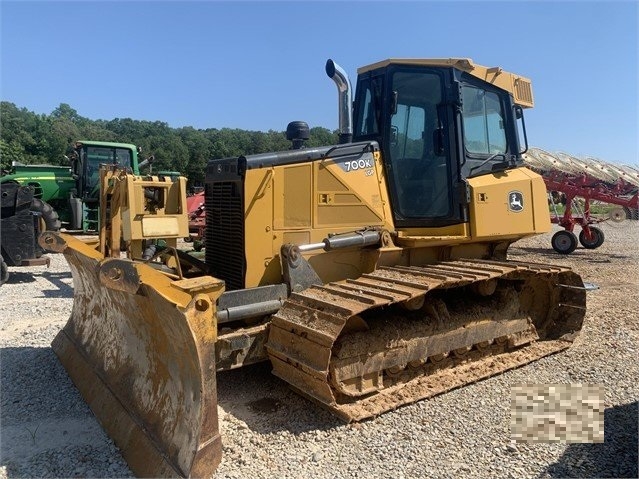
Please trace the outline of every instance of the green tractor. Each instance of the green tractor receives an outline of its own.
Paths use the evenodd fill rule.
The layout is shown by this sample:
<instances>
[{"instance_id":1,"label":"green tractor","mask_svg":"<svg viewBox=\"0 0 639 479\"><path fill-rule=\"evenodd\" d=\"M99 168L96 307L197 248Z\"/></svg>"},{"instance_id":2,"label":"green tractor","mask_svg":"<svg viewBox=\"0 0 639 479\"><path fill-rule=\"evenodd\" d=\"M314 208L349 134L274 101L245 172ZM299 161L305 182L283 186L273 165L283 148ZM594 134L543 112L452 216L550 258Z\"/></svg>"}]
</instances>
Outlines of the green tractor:
<instances>
[{"instance_id":1,"label":"green tractor","mask_svg":"<svg viewBox=\"0 0 639 479\"><path fill-rule=\"evenodd\" d=\"M34 190L34 199L31 210L39 214L43 223L43 229L57 230L64 226L68 231L88 233L97 232L99 228L98 220L99 192L99 164L117 164L128 168L135 174L139 174L140 167L152 161L152 157L138 164L138 155L141 149L132 144L91 141L77 141L73 146L74 150L69 156L70 166L35 165L14 165L11 172L0 179L0 185L11 183L23 186L31 186Z\"/></svg>"},{"instance_id":2,"label":"green tractor","mask_svg":"<svg viewBox=\"0 0 639 479\"><path fill-rule=\"evenodd\" d=\"M140 168L154 161L152 156L138 164L138 155L142 149L131 144L91 141L79 141L74 143L72 152L69 156L70 166L14 164L11 171L0 178L1 215L0 234L1 259L0 264L0 285L7 281L9 274L8 266L27 266L49 264L37 242L38 233L46 230L57 231L64 226L68 232L87 233L97 233L99 229L99 165L104 164L117 164L125 167L138 175Z\"/></svg>"}]
</instances>

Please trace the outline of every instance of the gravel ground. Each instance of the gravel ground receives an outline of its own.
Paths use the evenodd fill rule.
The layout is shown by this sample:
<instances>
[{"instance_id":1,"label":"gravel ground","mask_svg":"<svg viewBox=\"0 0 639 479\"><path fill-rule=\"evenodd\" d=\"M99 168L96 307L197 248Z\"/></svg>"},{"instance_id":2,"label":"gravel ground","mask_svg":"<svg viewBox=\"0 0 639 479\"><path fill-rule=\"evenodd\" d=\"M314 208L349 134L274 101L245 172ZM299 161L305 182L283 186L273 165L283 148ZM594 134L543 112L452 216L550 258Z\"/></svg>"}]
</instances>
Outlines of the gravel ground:
<instances>
[{"instance_id":1,"label":"gravel ground","mask_svg":"<svg viewBox=\"0 0 639 479\"><path fill-rule=\"evenodd\" d=\"M601 288L588 294L588 311L581 335L569 350L499 376L400 409L365 423L346 425L288 389L287 385L270 374L268 365L263 364L218 374L218 401L225 455L215 478L352 478L472 477L483 478L616 477L637 477L639 366L638 250L639 222L627 221L619 224L604 223L606 242L595 251L578 248L571 256L560 256L551 251L549 234L519 241L510 251L510 259L571 265L587 281L595 283ZM0 477L131 477L131 472L72 384L50 348L50 341L67 320L72 306L72 278L62 255L52 255L51 267L12 268L10 281L0 288L1 419ZM524 384L569 384L601 384L605 389L605 442L596 444L516 443L510 440L511 388Z\"/></svg>"}]
</instances>

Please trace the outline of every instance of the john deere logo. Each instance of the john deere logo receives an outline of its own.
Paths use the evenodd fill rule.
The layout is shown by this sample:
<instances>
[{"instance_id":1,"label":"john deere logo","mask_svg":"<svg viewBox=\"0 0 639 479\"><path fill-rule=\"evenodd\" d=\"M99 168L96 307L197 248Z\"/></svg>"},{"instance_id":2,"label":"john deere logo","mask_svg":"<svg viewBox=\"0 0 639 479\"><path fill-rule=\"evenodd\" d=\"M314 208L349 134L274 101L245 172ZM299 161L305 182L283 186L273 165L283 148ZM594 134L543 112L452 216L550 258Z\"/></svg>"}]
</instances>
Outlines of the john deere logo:
<instances>
[{"instance_id":1,"label":"john deere logo","mask_svg":"<svg viewBox=\"0 0 639 479\"><path fill-rule=\"evenodd\" d=\"M523 196L522 192L516 191L512 191L508 193L508 202L509 210L515 212L519 212L524 209Z\"/></svg>"}]
</instances>

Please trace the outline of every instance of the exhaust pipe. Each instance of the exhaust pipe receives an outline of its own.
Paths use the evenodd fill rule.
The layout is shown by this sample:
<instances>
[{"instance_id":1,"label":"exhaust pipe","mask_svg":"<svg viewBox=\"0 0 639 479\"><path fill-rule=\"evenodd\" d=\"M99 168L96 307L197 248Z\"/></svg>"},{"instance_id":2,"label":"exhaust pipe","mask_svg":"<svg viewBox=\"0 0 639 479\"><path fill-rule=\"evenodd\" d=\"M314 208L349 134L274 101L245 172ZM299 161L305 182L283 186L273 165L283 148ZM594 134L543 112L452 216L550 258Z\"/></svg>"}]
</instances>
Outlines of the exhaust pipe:
<instances>
[{"instance_id":1,"label":"exhaust pipe","mask_svg":"<svg viewBox=\"0 0 639 479\"><path fill-rule=\"evenodd\" d=\"M330 59L326 63L326 72L329 78L333 80L337 86L339 94L338 102L339 114L339 143L343 144L352 142L353 130L352 107L352 89L350 81L345 71L338 65Z\"/></svg>"}]
</instances>

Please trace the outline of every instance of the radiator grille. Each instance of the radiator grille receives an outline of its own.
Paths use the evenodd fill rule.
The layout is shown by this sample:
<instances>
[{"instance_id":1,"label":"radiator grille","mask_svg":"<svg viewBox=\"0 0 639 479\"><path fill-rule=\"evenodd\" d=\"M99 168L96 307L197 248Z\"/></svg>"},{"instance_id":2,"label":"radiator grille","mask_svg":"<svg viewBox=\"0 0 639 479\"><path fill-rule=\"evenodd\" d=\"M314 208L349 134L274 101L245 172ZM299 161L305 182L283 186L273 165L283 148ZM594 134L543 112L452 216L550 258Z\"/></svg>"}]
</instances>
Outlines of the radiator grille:
<instances>
[{"instance_id":1,"label":"radiator grille","mask_svg":"<svg viewBox=\"0 0 639 479\"><path fill-rule=\"evenodd\" d=\"M244 220L242 194L242 185L240 181L207 183L205 195L206 219L206 248L205 259L211 270L212 275L225 281L227 290L244 289L245 268L244 241Z\"/></svg>"}]
</instances>

